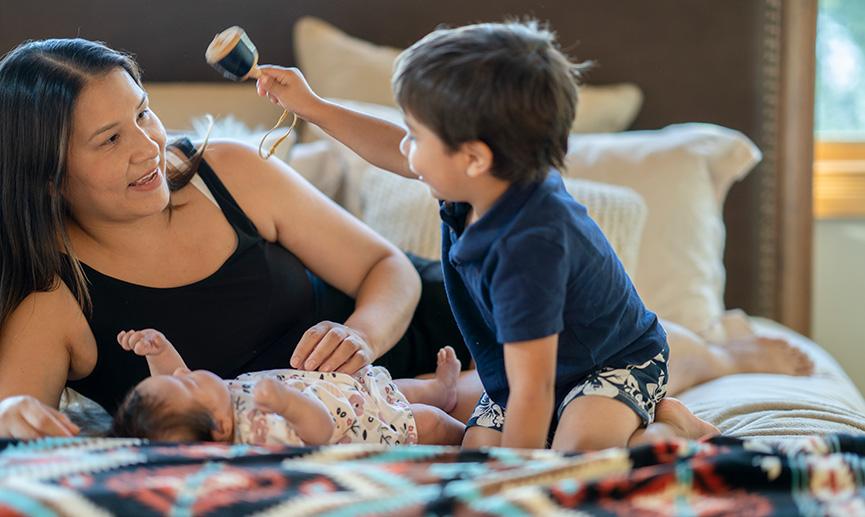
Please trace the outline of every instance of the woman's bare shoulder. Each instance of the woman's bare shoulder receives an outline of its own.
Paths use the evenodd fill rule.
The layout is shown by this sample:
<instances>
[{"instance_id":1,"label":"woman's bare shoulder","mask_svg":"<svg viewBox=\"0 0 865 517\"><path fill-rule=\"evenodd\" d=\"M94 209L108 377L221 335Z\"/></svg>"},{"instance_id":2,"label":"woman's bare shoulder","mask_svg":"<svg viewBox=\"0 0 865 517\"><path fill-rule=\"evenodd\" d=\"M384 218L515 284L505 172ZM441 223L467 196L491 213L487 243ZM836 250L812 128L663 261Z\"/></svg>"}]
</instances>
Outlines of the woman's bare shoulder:
<instances>
[{"instance_id":1,"label":"woman's bare shoulder","mask_svg":"<svg viewBox=\"0 0 865 517\"><path fill-rule=\"evenodd\" d=\"M49 402L54 403L67 378L78 378L87 375L96 363L96 347L95 340L75 297L65 283L58 279L56 287L49 291L29 293L10 315L0 330L0 391L11 393L27 393Z\"/></svg>"},{"instance_id":2,"label":"woman's bare shoulder","mask_svg":"<svg viewBox=\"0 0 865 517\"><path fill-rule=\"evenodd\" d=\"M247 215L259 229L260 233L267 239L273 241L276 237L275 220L277 207L295 206L299 200L315 194L314 189L297 173L278 158L262 159L255 148L240 142L229 140L218 140L209 144L204 154L205 159Z\"/></svg>"},{"instance_id":3,"label":"woman's bare shoulder","mask_svg":"<svg viewBox=\"0 0 865 517\"><path fill-rule=\"evenodd\" d=\"M95 340L76 298L65 282L58 278L52 290L33 292L26 296L12 312L0 330L0 362L13 346L33 350L34 355L49 347L64 346L77 356L79 351L92 343L95 353Z\"/></svg>"}]
</instances>

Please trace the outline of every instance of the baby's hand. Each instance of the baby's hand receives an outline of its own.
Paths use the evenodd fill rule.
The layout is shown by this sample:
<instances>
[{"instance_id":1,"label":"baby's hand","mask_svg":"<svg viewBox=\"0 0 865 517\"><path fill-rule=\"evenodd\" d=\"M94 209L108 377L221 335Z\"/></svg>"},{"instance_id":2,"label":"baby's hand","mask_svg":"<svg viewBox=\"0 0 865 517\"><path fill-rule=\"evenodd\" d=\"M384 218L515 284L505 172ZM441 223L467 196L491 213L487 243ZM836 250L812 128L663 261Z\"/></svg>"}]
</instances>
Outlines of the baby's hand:
<instances>
[{"instance_id":1,"label":"baby's hand","mask_svg":"<svg viewBox=\"0 0 865 517\"><path fill-rule=\"evenodd\" d=\"M257 91L260 96L266 96L271 102L297 114L301 118L315 123L315 117L316 109L322 104L322 99L312 91L305 78L297 68L289 68L267 65L259 66L262 75L257 82Z\"/></svg>"},{"instance_id":2,"label":"baby's hand","mask_svg":"<svg viewBox=\"0 0 865 517\"><path fill-rule=\"evenodd\" d=\"M272 379L262 379L256 385L254 389L254 400L257 407L261 410L267 412L278 412L281 408L282 397L280 396L283 391L283 385Z\"/></svg>"},{"instance_id":3,"label":"baby's hand","mask_svg":"<svg viewBox=\"0 0 865 517\"><path fill-rule=\"evenodd\" d=\"M118 342L124 350L133 352L137 355L142 356L158 355L167 349L171 345L162 333L153 329L146 329L137 331L132 330L120 332L117 337Z\"/></svg>"}]
</instances>

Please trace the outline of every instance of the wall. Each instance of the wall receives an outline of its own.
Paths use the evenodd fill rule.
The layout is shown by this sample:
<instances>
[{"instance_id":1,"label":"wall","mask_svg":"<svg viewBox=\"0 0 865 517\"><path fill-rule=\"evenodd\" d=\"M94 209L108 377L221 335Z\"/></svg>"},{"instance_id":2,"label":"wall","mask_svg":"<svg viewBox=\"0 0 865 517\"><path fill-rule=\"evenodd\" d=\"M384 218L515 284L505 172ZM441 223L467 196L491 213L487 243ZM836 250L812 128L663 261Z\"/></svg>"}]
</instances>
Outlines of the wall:
<instances>
[{"instance_id":1,"label":"wall","mask_svg":"<svg viewBox=\"0 0 865 517\"><path fill-rule=\"evenodd\" d=\"M865 325L865 218L844 220L817 220L814 230L814 261L813 338L836 358L861 391L865 392Z\"/></svg>"}]
</instances>

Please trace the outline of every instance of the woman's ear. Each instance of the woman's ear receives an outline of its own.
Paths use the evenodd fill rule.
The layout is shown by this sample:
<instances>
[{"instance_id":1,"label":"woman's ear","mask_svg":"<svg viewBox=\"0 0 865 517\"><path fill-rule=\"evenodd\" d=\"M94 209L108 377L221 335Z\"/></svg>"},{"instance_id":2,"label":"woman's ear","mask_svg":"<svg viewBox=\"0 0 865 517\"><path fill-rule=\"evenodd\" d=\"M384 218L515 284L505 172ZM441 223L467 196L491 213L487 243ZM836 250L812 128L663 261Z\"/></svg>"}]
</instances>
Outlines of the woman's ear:
<instances>
[{"instance_id":1,"label":"woman's ear","mask_svg":"<svg viewBox=\"0 0 865 517\"><path fill-rule=\"evenodd\" d=\"M474 140L461 144L461 150L468 158L468 165L466 171L467 177L476 178L491 173L493 162L493 153L487 144L480 140Z\"/></svg>"}]
</instances>

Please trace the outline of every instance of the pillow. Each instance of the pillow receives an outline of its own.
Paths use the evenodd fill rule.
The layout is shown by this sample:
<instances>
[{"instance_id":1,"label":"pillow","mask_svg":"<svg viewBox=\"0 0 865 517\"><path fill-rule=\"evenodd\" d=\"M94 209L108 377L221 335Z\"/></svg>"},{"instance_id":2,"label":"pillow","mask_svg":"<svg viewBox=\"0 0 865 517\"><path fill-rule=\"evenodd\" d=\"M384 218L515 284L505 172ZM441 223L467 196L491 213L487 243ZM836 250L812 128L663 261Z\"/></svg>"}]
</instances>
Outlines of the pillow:
<instances>
[{"instance_id":1,"label":"pillow","mask_svg":"<svg viewBox=\"0 0 865 517\"><path fill-rule=\"evenodd\" d=\"M360 219L399 248L425 258L438 260L441 256L441 234L438 204L424 183L403 178L370 165L363 171L359 188L360 206ZM646 214L646 206L640 196L631 189L565 177L565 185L569 193L586 207L616 251L626 270L631 274L636 264Z\"/></svg>"},{"instance_id":2,"label":"pillow","mask_svg":"<svg viewBox=\"0 0 865 517\"><path fill-rule=\"evenodd\" d=\"M271 159L281 159L294 169L325 195L338 201L346 176L346 163L341 151L336 148L336 142L329 140L321 140L316 142L295 144L294 133L278 147ZM253 130L231 115L214 121L210 134L210 139L218 139L222 138L236 140L257 148L267 130L260 127ZM210 126L210 120L206 117L200 117L191 121L192 131L185 133L197 141L202 141ZM264 143L264 149L269 149L271 144L284 133L285 129L281 128L267 136Z\"/></svg>"},{"instance_id":3,"label":"pillow","mask_svg":"<svg viewBox=\"0 0 865 517\"><path fill-rule=\"evenodd\" d=\"M150 98L150 106L169 131L189 131L193 129L192 121L209 112L218 120L231 116L249 128L264 130L273 126L282 113L282 109L256 94L254 83L233 83L228 81L217 83L145 83L144 88Z\"/></svg>"},{"instance_id":4,"label":"pillow","mask_svg":"<svg viewBox=\"0 0 865 517\"><path fill-rule=\"evenodd\" d=\"M394 62L401 50L391 47L381 46L350 36L322 20L312 17L302 17L294 24L294 48L299 66L312 87L319 95L329 98L340 98L391 106L395 106L391 88L391 78ZM627 83L607 86L581 86L578 114L572 128L573 132L612 132L624 130L633 122L642 104L642 93L636 85Z\"/></svg>"},{"instance_id":5,"label":"pillow","mask_svg":"<svg viewBox=\"0 0 865 517\"><path fill-rule=\"evenodd\" d=\"M648 216L633 280L646 305L660 315L708 337L718 339L712 332L724 311L723 297L725 281L723 258L725 235L722 207L728 189L733 182L744 177L760 159L761 154L751 141L739 132L708 124L683 124L652 131L637 131L606 135L571 135L566 162L566 176L625 186L633 189L642 196L648 206Z\"/></svg>"}]
</instances>

